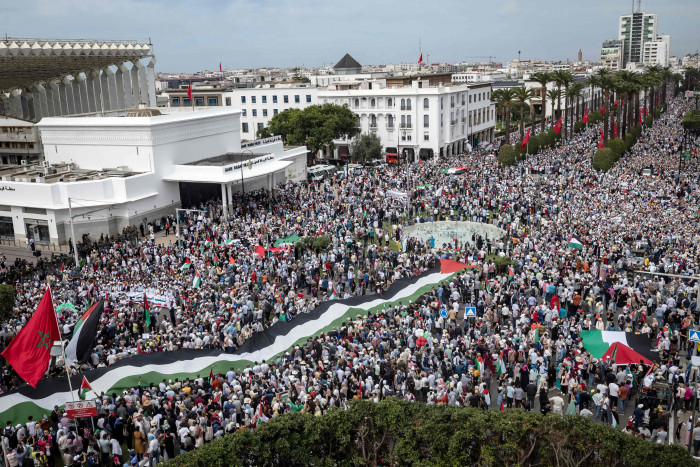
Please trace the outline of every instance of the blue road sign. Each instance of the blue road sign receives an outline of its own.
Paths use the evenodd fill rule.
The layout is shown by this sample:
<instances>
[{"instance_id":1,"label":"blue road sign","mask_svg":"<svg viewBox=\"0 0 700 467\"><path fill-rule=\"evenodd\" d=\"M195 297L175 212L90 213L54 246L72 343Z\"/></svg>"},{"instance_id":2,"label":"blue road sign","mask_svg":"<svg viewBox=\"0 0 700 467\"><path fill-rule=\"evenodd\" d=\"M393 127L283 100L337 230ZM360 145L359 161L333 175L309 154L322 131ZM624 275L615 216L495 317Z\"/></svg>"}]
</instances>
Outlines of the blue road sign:
<instances>
[{"instance_id":1,"label":"blue road sign","mask_svg":"<svg viewBox=\"0 0 700 467\"><path fill-rule=\"evenodd\" d=\"M474 307L466 307L465 312L465 317L476 317L476 308Z\"/></svg>"},{"instance_id":2,"label":"blue road sign","mask_svg":"<svg viewBox=\"0 0 700 467\"><path fill-rule=\"evenodd\" d=\"M448 312L445 308L441 308L443 309L440 309L440 316L443 318L448 318Z\"/></svg>"},{"instance_id":3,"label":"blue road sign","mask_svg":"<svg viewBox=\"0 0 700 467\"><path fill-rule=\"evenodd\" d=\"M693 342L700 343L700 331L696 330L690 330L689 333L689 340Z\"/></svg>"}]
</instances>

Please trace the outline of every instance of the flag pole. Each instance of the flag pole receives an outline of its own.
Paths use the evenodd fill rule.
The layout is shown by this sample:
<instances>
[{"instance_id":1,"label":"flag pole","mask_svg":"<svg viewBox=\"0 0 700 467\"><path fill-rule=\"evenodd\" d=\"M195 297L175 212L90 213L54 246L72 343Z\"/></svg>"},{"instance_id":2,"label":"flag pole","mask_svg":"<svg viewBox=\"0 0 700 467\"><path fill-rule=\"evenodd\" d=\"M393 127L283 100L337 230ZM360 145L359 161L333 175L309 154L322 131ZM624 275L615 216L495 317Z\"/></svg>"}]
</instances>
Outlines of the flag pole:
<instances>
[{"instance_id":1,"label":"flag pole","mask_svg":"<svg viewBox=\"0 0 700 467\"><path fill-rule=\"evenodd\" d=\"M72 401L75 402L75 397L70 378L70 373L68 369L65 348L62 337L60 336L61 332L61 328L54 308L54 312L53 312L59 332L59 340L61 344L63 363L65 369ZM52 304L53 309L53 297L51 292L50 285L47 288L49 292Z\"/></svg>"}]
</instances>

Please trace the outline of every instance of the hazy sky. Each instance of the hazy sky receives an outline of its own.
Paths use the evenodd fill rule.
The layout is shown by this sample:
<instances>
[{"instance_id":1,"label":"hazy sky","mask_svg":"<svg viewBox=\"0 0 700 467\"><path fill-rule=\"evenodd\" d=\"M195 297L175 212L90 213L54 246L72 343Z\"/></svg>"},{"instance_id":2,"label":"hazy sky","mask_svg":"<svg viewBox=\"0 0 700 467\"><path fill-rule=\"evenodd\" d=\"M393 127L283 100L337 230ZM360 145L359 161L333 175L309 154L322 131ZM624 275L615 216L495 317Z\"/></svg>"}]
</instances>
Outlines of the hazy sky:
<instances>
[{"instance_id":1,"label":"hazy sky","mask_svg":"<svg viewBox=\"0 0 700 467\"><path fill-rule=\"evenodd\" d=\"M220 61L225 68L251 68L265 66L317 66L336 63L347 51L362 64L375 64L418 61L420 39L425 60L447 62L487 60L478 56L494 55L501 63L516 57L519 49L523 59L574 59L581 48L585 59L598 60L601 41L616 36L619 16L631 12L632 0L490 0L402 0L187 0L5 0L2 6L4 34L23 37L152 40L157 60L156 71L190 72L217 68ZM700 0L642 0L642 10L659 15L659 32L671 34L671 54L681 56L700 49L700 32L697 27L700 16Z\"/></svg>"}]
</instances>

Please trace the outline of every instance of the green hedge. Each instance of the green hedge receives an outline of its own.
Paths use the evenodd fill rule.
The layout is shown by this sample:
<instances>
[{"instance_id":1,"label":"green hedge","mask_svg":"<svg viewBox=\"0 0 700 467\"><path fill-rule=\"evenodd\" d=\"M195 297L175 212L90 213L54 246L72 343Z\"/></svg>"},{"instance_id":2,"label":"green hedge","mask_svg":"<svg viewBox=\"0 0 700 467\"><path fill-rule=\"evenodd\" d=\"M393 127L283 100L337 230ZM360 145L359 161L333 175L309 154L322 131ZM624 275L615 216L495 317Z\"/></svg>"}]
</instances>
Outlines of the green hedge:
<instances>
[{"instance_id":1,"label":"green hedge","mask_svg":"<svg viewBox=\"0 0 700 467\"><path fill-rule=\"evenodd\" d=\"M503 412L443 405L431 406L390 398L378 403L360 400L351 401L349 410L332 410L320 417L309 414L284 415L259 425L255 431L243 430L216 440L167 462L166 466L194 467L209 466L331 465L335 466L380 465L393 466L414 465L429 466L594 465L643 467L696 465L694 460L681 445L667 446L649 442L579 416L542 415L538 413L516 409Z\"/></svg>"},{"instance_id":2,"label":"green hedge","mask_svg":"<svg viewBox=\"0 0 700 467\"><path fill-rule=\"evenodd\" d=\"M653 123L654 119L653 119L652 115L647 115L645 121L647 128L651 127Z\"/></svg>"},{"instance_id":3,"label":"green hedge","mask_svg":"<svg viewBox=\"0 0 700 467\"><path fill-rule=\"evenodd\" d=\"M601 170L607 172L615 163L617 159L613 152L610 148L603 148L597 150L594 156L593 161L593 165L596 170Z\"/></svg>"},{"instance_id":4,"label":"green hedge","mask_svg":"<svg viewBox=\"0 0 700 467\"><path fill-rule=\"evenodd\" d=\"M612 139L608 141L608 146L612 151L613 155L615 156L617 161L623 154L626 150L626 146L624 140L618 137L619 138Z\"/></svg>"},{"instance_id":5,"label":"green hedge","mask_svg":"<svg viewBox=\"0 0 700 467\"><path fill-rule=\"evenodd\" d=\"M636 139L630 130L625 136L624 142L627 150L631 149L634 145L636 141Z\"/></svg>"},{"instance_id":6,"label":"green hedge","mask_svg":"<svg viewBox=\"0 0 700 467\"><path fill-rule=\"evenodd\" d=\"M598 110L594 111L589 113L589 122L590 124L594 124L602 122L603 118L602 113Z\"/></svg>"},{"instance_id":7,"label":"green hedge","mask_svg":"<svg viewBox=\"0 0 700 467\"><path fill-rule=\"evenodd\" d=\"M694 110L690 110L685 113L682 121L682 125L684 129L689 130L700 131L700 111Z\"/></svg>"},{"instance_id":8,"label":"green hedge","mask_svg":"<svg viewBox=\"0 0 700 467\"><path fill-rule=\"evenodd\" d=\"M501 150L498 155L498 159L501 164L506 167L514 165L516 161L517 154L518 154L517 150L511 149L505 151Z\"/></svg>"},{"instance_id":9,"label":"green hedge","mask_svg":"<svg viewBox=\"0 0 700 467\"><path fill-rule=\"evenodd\" d=\"M574 131L575 133L579 133L585 129L586 124L580 121L578 121L574 123Z\"/></svg>"}]
</instances>

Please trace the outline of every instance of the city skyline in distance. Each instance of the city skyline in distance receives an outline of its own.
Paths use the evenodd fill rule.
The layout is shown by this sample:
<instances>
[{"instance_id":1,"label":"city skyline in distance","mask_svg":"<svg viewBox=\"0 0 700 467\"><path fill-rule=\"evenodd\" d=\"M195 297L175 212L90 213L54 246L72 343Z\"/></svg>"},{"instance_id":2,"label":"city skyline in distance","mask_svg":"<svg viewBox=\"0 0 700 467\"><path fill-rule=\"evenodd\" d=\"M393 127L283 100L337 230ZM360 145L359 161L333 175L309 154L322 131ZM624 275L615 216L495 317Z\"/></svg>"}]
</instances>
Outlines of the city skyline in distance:
<instances>
[{"instance_id":1,"label":"city skyline in distance","mask_svg":"<svg viewBox=\"0 0 700 467\"><path fill-rule=\"evenodd\" d=\"M84 3L73 0L30 0L6 6L6 15L14 20L5 25L7 35L20 37L152 40L158 61L157 72L190 72L218 69L219 63L225 68L292 67L297 66L316 67L335 64L347 51L362 64L416 62L422 49L424 61L437 62L488 61L488 55L503 63L518 57L519 49L522 59L575 60L579 48L586 60L598 61L601 41L617 36L619 16L632 12L632 0L569 2L541 0L532 6L520 1L506 0L485 13L482 2L446 0L429 5L413 0L401 2L373 2L361 0L350 3L322 2L318 0L271 0L264 2L245 0L224 1L204 0L195 3L176 0L170 2L129 0L118 2L99 0ZM700 16L700 3L696 0L674 0L668 3L657 0L641 1L641 10L659 15L659 32L671 35L671 55L682 56L700 49L700 38L693 24Z\"/></svg>"}]
</instances>

